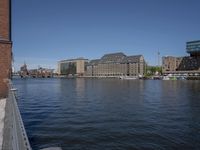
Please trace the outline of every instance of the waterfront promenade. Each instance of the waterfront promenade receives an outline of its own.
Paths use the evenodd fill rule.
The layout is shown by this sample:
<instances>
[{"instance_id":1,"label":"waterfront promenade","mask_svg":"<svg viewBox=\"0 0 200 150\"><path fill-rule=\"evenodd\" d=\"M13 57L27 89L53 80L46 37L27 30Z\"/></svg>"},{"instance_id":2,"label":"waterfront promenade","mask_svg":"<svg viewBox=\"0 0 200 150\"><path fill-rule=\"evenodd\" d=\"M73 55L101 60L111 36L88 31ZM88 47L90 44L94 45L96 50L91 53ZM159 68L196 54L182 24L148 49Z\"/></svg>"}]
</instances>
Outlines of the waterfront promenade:
<instances>
[{"instance_id":1,"label":"waterfront promenade","mask_svg":"<svg viewBox=\"0 0 200 150\"><path fill-rule=\"evenodd\" d=\"M15 90L12 86L11 80L9 83L8 97L3 99L0 99L0 150L30 150L32 149L30 146L26 132L21 116L16 99L15 93L16 89Z\"/></svg>"},{"instance_id":2,"label":"waterfront promenade","mask_svg":"<svg viewBox=\"0 0 200 150\"><path fill-rule=\"evenodd\" d=\"M4 122L5 112L6 99L0 99L0 150L2 149L3 137Z\"/></svg>"},{"instance_id":3,"label":"waterfront promenade","mask_svg":"<svg viewBox=\"0 0 200 150\"><path fill-rule=\"evenodd\" d=\"M0 150L32 150L26 132L26 130L23 123L16 99L16 98L15 94L16 90L15 88L12 88L12 84L10 80L9 89L9 93L7 98L1 99L0 100ZM62 148L54 147L49 147L44 150L59 150Z\"/></svg>"}]
</instances>

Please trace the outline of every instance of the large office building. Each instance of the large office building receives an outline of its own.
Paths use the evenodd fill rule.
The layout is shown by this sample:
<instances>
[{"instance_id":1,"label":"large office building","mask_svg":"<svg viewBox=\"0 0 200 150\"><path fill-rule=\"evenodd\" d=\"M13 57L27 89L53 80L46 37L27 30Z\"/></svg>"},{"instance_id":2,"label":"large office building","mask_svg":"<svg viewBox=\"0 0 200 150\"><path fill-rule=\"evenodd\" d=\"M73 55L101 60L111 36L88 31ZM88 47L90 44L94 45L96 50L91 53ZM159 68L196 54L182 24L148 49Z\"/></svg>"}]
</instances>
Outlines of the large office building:
<instances>
[{"instance_id":1,"label":"large office building","mask_svg":"<svg viewBox=\"0 0 200 150\"><path fill-rule=\"evenodd\" d=\"M85 74L87 76L133 76L144 75L146 66L144 58L142 55L128 56L121 52L117 53L106 54L100 59L91 60L87 66L87 70Z\"/></svg>"},{"instance_id":2,"label":"large office building","mask_svg":"<svg viewBox=\"0 0 200 150\"><path fill-rule=\"evenodd\" d=\"M189 56L179 57L175 57L171 56L163 57L162 62L163 60L162 69L163 73L166 74L200 74L200 41L191 41L186 43L186 51L191 55Z\"/></svg>"},{"instance_id":3,"label":"large office building","mask_svg":"<svg viewBox=\"0 0 200 150\"><path fill-rule=\"evenodd\" d=\"M191 41L186 43L187 54L188 53L189 53L191 57L200 57L200 40L196 41Z\"/></svg>"},{"instance_id":4,"label":"large office building","mask_svg":"<svg viewBox=\"0 0 200 150\"><path fill-rule=\"evenodd\" d=\"M5 97L7 97L8 89L8 80L11 76L11 68L12 50L11 31L11 1L9 0L0 0L0 98Z\"/></svg>"},{"instance_id":5,"label":"large office building","mask_svg":"<svg viewBox=\"0 0 200 150\"><path fill-rule=\"evenodd\" d=\"M78 59L74 59L62 60L58 62L58 74L61 75L67 75L78 76L82 76L84 75L86 70L86 66L88 62L88 59L80 58L76 58Z\"/></svg>"}]
</instances>

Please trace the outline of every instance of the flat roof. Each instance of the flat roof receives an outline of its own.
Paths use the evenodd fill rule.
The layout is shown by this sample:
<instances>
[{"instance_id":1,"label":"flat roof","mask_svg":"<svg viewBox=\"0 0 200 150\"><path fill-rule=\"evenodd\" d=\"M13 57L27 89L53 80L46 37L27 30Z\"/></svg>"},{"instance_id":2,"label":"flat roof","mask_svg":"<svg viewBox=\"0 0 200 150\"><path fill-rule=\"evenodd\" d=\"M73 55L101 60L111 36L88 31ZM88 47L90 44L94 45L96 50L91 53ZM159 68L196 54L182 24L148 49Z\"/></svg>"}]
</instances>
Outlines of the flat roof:
<instances>
[{"instance_id":1,"label":"flat roof","mask_svg":"<svg viewBox=\"0 0 200 150\"><path fill-rule=\"evenodd\" d=\"M195 41L190 41L186 42L187 44L196 43L200 42L200 40L193 40Z\"/></svg>"},{"instance_id":2,"label":"flat roof","mask_svg":"<svg viewBox=\"0 0 200 150\"><path fill-rule=\"evenodd\" d=\"M67 62L80 60L84 60L88 61L88 59L82 58L78 58L74 59L71 59L61 60L57 62Z\"/></svg>"}]
</instances>

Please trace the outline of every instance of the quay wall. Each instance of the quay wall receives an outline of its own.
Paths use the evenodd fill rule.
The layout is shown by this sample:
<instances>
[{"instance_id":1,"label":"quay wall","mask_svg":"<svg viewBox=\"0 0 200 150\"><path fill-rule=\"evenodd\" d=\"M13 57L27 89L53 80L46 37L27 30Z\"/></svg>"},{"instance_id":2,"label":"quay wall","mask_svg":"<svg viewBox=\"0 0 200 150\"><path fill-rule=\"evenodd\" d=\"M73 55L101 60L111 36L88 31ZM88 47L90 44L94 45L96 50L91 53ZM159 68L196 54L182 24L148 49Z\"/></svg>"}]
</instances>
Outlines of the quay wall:
<instances>
[{"instance_id":1,"label":"quay wall","mask_svg":"<svg viewBox=\"0 0 200 150\"><path fill-rule=\"evenodd\" d=\"M5 111L4 128L3 137L3 141L2 150L32 150L26 132L20 112L18 106L15 93L16 91L16 89L14 89L10 80L8 82L8 96L6 102Z\"/></svg>"}]
</instances>

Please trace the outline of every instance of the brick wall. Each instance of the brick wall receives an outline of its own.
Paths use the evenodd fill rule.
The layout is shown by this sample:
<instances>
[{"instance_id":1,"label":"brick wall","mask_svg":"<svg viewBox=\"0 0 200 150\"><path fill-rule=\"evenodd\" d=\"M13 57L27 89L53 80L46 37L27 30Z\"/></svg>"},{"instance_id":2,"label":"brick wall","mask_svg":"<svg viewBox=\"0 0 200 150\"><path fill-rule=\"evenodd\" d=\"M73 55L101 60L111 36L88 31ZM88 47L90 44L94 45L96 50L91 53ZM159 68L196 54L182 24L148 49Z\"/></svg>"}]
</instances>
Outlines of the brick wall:
<instances>
[{"instance_id":1,"label":"brick wall","mask_svg":"<svg viewBox=\"0 0 200 150\"><path fill-rule=\"evenodd\" d=\"M10 7L9 3L9 0L0 0L0 37L1 37L6 40L9 40L10 30L9 32L10 28L10 24L9 11L10 13L9 9Z\"/></svg>"},{"instance_id":2,"label":"brick wall","mask_svg":"<svg viewBox=\"0 0 200 150\"><path fill-rule=\"evenodd\" d=\"M7 95L7 85L6 83L8 78L10 78L11 70L11 57L12 59L11 52L12 46L10 34L10 9L9 11L10 7L9 0L0 0L0 98L8 96Z\"/></svg>"},{"instance_id":3,"label":"brick wall","mask_svg":"<svg viewBox=\"0 0 200 150\"><path fill-rule=\"evenodd\" d=\"M3 42L5 41L1 42L0 40L0 98L8 96L7 95L7 88L6 81L9 77L10 79L11 69L11 43L9 42Z\"/></svg>"}]
</instances>

